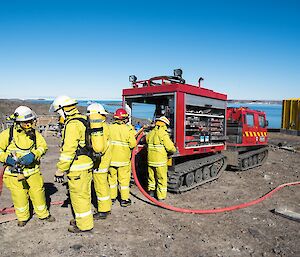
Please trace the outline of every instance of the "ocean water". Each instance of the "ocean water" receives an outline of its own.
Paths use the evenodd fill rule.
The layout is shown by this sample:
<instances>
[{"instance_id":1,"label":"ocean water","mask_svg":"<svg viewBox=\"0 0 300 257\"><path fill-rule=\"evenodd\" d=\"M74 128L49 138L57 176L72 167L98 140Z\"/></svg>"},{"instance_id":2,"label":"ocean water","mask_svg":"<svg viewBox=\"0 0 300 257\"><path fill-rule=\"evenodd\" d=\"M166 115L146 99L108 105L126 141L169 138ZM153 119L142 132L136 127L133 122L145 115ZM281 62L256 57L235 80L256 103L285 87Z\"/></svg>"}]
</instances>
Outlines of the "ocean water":
<instances>
[{"instance_id":1,"label":"ocean water","mask_svg":"<svg viewBox=\"0 0 300 257\"><path fill-rule=\"evenodd\" d=\"M239 103L231 104L231 103L227 105L230 107L239 107L243 106L249 108L266 112L266 116L269 123L269 128L280 128L281 126L282 105L278 104L257 104L259 103L251 104ZM78 102L80 106L87 106L93 102L101 103L107 111L113 113L117 109L122 107L122 101L98 100L79 100ZM152 119L154 110L153 106L149 105L137 104L136 108L133 109L132 116L139 118ZM52 101L50 100L30 100L34 103L42 103L51 105Z\"/></svg>"},{"instance_id":2,"label":"ocean water","mask_svg":"<svg viewBox=\"0 0 300 257\"><path fill-rule=\"evenodd\" d=\"M281 126L282 106L283 105L277 104L260 104L254 103L256 104L234 103L236 104L228 104L228 107L247 107L256 110L263 111L266 113L266 117L269 123L269 128L280 128Z\"/></svg>"},{"instance_id":3,"label":"ocean water","mask_svg":"<svg viewBox=\"0 0 300 257\"><path fill-rule=\"evenodd\" d=\"M81 106L87 106L92 103L98 103L102 104L105 109L109 112L113 113L116 109L121 108L122 104L122 102L121 101L101 100L78 100L78 105ZM54 100L29 100L33 103L36 103L49 104L49 108L53 101Z\"/></svg>"}]
</instances>

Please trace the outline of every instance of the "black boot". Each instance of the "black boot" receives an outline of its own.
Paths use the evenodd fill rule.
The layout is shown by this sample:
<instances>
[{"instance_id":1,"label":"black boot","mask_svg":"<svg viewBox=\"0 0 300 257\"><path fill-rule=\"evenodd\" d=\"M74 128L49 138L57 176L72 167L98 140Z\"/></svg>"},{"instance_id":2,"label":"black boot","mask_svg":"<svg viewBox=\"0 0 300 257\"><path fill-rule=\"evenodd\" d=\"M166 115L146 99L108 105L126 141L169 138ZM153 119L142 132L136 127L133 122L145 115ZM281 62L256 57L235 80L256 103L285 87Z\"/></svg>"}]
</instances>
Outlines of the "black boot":
<instances>
[{"instance_id":1,"label":"black boot","mask_svg":"<svg viewBox=\"0 0 300 257\"><path fill-rule=\"evenodd\" d=\"M121 200L120 204L122 208L123 207L127 207L131 205L131 200L129 199L127 200Z\"/></svg>"},{"instance_id":2,"label":"black boot","mask_svg":"<svg viewBox=\"0 0 300 257\"><path fill-rule=\"evenodd\" d=\"M148 190L148 194L152 197L155 197L155 191L154 190L150 190L149 192Z\"/></svg>"},{"instance_id":3,"label":"black boot","mask_svg":"<svg viewBox=\"0 0 300 257\"><path fill-rule=\"evenodd\" d=\"M28 220L24 221L18 221L17 226L22 227L23 227L27 224Z\"/></svg>"},{"instance_id":4,"label":"black boot","mask_svg":"<svg viewBox=\"0 0 300 257\"><path fill-rule=\"evenodd\" d=\"M70 220L69 224L71 225L69 226L76 226L76 221L77 220L74 219Z\"/></svg>"},{"instance_id":5,"label":"black boot","mask_svg":"<svg viewBox=\"0 0 300 257\"><path fill-rule=\"evenodd\" d=\"M93 215L94 219L97 220L102 219L106 219L109 214L112 212L109 211L107 212L98 212Z\"/></svg>"},{"instance_id":6,"label":"black boot","mask_svg":"<svg viewBox=\"0 0 300 257\"><path fill-rule=\"evenodd\" d=\"M39 219L43 221L54 222L56 220L53 216L49 215L48 217L41 219Z\"/></svg>"},{"instance_id":7,"label":"black boot","mask_svg":"<svg viewBox=\"0 0 300 257\"><path fill-rule=\"evenodd\" d=\"M88 230L80 230L76 225L74 226L70 226L68 229L69 232L74 233L80 233L91 232L92 229Z\"/></svg>"}]
</instances>

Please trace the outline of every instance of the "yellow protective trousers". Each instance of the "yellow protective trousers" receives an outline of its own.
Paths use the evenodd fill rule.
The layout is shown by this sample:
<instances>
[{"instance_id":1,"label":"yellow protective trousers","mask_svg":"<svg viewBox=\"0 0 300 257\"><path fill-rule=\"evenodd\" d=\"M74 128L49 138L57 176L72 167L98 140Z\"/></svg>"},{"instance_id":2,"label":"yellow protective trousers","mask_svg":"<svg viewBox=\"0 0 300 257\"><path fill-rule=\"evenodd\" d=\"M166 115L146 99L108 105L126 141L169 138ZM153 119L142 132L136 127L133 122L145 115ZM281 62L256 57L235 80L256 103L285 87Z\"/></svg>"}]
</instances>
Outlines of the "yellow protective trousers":
<instances>
[{"instance_id":1,"label":"yellow protective trousers","mask_svg":"<svg viewBox=\"0 0 300 257\"><path fill-rule=\"evenodd\" d=\"M108 181L108 169L100 169L100 168L93 171L93 177L95 190L97 198L98 206L98 212L106 212L111 211L111 207L112 203L110 193L110 189Z\"/></svg>"},{"instance_id":2,"label":"yellow protective trousers","mask_svg":"<svg viewBox=\"0 0 300 257\"><path fill-rule=\"evenodd\" d=\"M111 199L116 199L118 194L118 184L119 182L121 200L127 200L129 199L130 191L129 184L130 186L131 170L131 165L127 165L127 166L116 167L112 166L109 168L109 174L108 179L110 187Z\"/></svg>"},{"instance_id":3,"label":"yellow protective trousers","mask_svg":"<svg viewBox=\"0 0 300 257\"><path fill-rule=\"evenodd\" d=\"M71 203L75 216L76 224L79 229L83 231L92 229L94 225L93 222L93 217L91 207L91 190L92 172L88 170L83 170L81 171L71 172L67 175L68 179L68 183L70 195Z\"/></svg>"},{"instance_id":4,"label":"yellow protective trousers","mask_svg":"<svg viewBox=\"0 0 300 257\"><path fill-rule=\"evenodd\" d=\"M11 175L5 174L3 179L6 186L10 191L16 214L19 221L26 221L30 218L29 203L29 196L32 202L34 210L38 217L41 219L48 217L49 213L46 204L45 194L44 183L42 175L38 172L29 176L25 180L19 181L17 177Z\"/></svg>"},{"instance_id":5,"label":"yellow protective trousers","mask_svg":"<svg viewBox=\"0 0 300 257\"><path fill-rule=\"evenodd\" d=\"M167 165L165 166L154 167L152 166L148 166L148 191L156 191L157 198L160 199L165 199L167 196L167 181L168 183L167 172L168 169Z\"/></svg>"}]
</instances>

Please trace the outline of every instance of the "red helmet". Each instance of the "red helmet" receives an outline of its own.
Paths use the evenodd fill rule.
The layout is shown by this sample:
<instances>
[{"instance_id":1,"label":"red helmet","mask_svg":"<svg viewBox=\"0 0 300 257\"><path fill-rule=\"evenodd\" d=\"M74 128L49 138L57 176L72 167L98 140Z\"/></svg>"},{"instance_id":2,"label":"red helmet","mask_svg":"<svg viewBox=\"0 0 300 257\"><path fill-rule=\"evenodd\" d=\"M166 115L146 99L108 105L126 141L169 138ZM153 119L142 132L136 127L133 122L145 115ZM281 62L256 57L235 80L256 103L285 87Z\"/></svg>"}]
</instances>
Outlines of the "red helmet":
<instances>
[{"instance_id":1,"label":"red helmet","mask_svg":"<svg viewBox=\"0 0 300 257\"><path fill-rule=\"evenodd\" d=\"M121 108L120 108L115 111L117 112L115 112L113 117L117 119L124 119L128 117L128 114L125 109Z\"/></svg>"}]
</instances>

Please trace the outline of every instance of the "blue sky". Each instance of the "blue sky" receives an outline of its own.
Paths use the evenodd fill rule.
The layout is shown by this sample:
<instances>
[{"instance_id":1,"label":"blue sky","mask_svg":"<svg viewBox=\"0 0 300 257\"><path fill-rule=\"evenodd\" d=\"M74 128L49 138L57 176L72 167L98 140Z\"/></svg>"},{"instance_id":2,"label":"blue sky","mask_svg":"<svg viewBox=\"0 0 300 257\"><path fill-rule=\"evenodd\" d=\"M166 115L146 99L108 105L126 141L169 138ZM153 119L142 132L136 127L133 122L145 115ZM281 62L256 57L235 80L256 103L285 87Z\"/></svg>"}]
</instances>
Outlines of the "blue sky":
<instances>
[{"instance_id":1,"label":"blue sky","mask_svg":"<svg viewBox=\"0 0 300 257\"><path fill-rule=\"evenodd\" d=\"M173 68L182 68L184 77L189 84L196 84L200 76L205 78L203 86L212 90L228 94L228 99L272 99L277 100L299 96L300 70L300 1L229 1L155 1L75 1L52 0L34 1L10 1L0 1L0 98L34 98L43 97L50 98L64 93L76 98L93 99L121 99L121 88L131 87L127 77L134 73L140 80L159 75L172 75Z\"/></svg>"}]
</instances>

